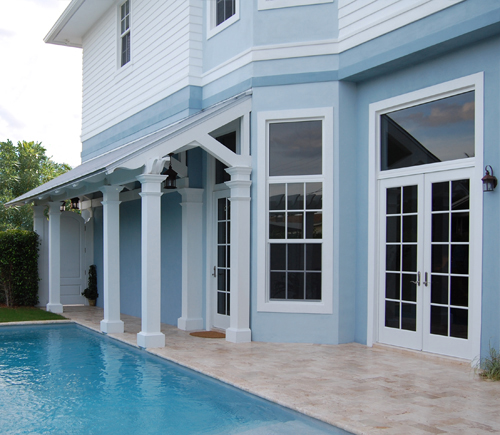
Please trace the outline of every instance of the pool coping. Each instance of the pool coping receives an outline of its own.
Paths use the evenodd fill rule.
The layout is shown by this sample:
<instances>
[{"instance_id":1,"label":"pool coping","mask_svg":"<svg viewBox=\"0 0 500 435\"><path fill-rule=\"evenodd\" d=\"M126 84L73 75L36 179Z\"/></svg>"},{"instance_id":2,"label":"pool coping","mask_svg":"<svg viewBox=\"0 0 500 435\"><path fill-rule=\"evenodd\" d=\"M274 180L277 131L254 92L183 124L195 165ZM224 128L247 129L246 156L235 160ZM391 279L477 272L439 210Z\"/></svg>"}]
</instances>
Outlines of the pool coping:
<instances>
[{"instance_id":1,"label":"pool coping","mask_svg":"<svg viewBox=\"0 0 500 435\"><path fill-rule=\"evenodd\" d=\"M40 325L46 324L69 323L78 323L70 319L64 320L59 320L53 319L55 320L49 320L29 321L7 322L0 322L0 327L11 326L19 326Z\"/></svg>"}]
</instances>

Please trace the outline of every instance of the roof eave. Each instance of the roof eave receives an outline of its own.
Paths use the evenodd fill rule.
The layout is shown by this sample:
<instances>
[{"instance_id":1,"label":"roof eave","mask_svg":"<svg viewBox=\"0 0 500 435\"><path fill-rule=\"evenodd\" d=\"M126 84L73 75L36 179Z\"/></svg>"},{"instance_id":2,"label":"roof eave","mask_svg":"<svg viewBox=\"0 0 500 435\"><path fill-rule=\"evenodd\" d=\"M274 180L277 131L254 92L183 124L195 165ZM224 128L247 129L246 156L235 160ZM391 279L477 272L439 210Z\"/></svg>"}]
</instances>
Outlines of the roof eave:
<instances>
[{"instance_id":1,"label":"roof eave","mask_svg":"<svg viewBox=\"0 0 500 435\"><path fill-rule=\"evenodd\" d=\"M48 33L44 38L44 42L51 44L76 47L82 48L81 39L82 35L80 35L80 42L72 41L67 39L63 40L58 39L58 37L62 31L77 12L85 1L86 0L73 0L67 7Z\"/></svg>"}]
</instances>

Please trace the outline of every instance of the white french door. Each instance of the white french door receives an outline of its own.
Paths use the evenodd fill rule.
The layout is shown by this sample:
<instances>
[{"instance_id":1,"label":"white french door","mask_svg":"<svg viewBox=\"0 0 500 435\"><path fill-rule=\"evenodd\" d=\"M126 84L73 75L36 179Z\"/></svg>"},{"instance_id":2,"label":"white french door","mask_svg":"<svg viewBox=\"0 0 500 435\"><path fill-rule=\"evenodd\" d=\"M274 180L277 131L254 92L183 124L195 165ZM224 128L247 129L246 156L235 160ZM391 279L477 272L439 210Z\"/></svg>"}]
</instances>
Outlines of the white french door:
<instances>
[{"instance_id":1,"label":"white french door","mask_svg":"<svg viewBox=\"0 0 500 435\"><path fill-rule=\"evenodd\" d=\"M474 169L458 169L379 180L379 253L380 259L379 288L379 341L383 343L458 357L469 358L473 355L473 337L477 334L472 334L475 304L474 295L479 289L473 285L476 271L471 267L474 251L474 242L471 229L475 226L470 185Z\"/></svg>"},{"instance_id":2,"label":"white french door","mask_svg":"<svg viewBox=\"0 0 500 435\"><path fill-rule=\"evenodd\" d=\"M221 329L225 329L229 328L230 316L230 216L230 206L229 195L230 193L228 189L214 192L215 216L214 220L215 224L214 233L214 239L215 243L213 257L214 261L212 277L212 292L214 312L213 313L213 327Z\"/></svg>"}]
</instances>

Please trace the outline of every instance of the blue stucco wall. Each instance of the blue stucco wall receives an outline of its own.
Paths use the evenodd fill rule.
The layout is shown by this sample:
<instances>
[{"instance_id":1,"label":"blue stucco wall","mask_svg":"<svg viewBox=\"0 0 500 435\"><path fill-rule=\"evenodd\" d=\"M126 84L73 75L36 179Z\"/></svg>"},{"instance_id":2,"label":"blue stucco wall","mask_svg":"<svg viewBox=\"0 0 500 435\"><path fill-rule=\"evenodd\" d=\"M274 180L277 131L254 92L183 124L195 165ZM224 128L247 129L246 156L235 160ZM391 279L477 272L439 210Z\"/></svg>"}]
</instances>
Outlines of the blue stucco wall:
<instances>
[{"instance_id":1,"label":"blue stucco wall","mask_svg":"<svg viewBox=\"0 0 500 435\"><path fill-rule=\"evenodd\" d=\"M367 319L367 262L368 256L366 244L367 238L368 198L367 194L368 176L368 147L369 133L368 129L369 111L369 104L375 102L479 72L484 71L485 94L484 109L484 163L496 168L500 167L500 152L499 148L500 136L499 124L500 114L500 67L497 54L500 50L500 37L493 37L436 58L369 81L359 83L357 87L357 146L356 171L357 187L356 191L357 223L357 232L356 341L366 343ZM483 256L482 325L481 350L483 354L488 350L488 343L499 348L500 318L499 269L497 265L499 256L500 230L496 217L500 210L500 192L496 192L484 195L483 244Z\"/></svg>"},{"instance_id":2,"label":"blue stucco wall","mask_svg":"<svg viewBox=\"0 0 500 435\"><path fill-rule=\"evenodd\" d=\"M253 166L252 179L252 218L251 273L252 277L251 288L251 319L252 339L257 341L286 342L304 342L336 344L342 341L352 341L352 338L339 330L339 310L345 309L351 312L349 316L354 317L354 304L347 302L354 290L353 283L344 286L334 285L334 301L333 314L302 314L257 312L257 305L257 259L264 254L257 251L257 239L264 236L257 232L257 181L265 169L256 165L260 154L266 152L265 143L258 143L258 135L257 114L262 111L277 111L295 109L333 107L338 107L339 85L336 81L330 83L317 83L283 86L254 88L253 100L252 129L251 133ZM343 262L338 269L343 278L349 274L353 276L355 271L353 263ZM344 232L354 234L355 229L353 220L345 223ZM346 246L346 259L354 255L354 244ZM335 138L335 131L338 127L334 119L334 144L324 144L338 150L338 142ZM355 147L345 149L345 153L355 153ZM335 162L326 162L327 167L333 168ZM334 221L338 216L338 210L334 210ZM333 171L325 176L334 176Z\"/></svg>"},{"instance_id":3,"label":"blue stucco wall","mask_svg":"<svg viewBox=\"0 0 500 435\"><path fill-rule=\"evenodd\" d=\"M120 203L120 294L121 312L125 314L141 317L141 205L140 200L135 200Z\"/></svg>"},{"instance_id":4,"label":"blue stucco wall","mask_svg":"<svg viewBox=\"0 0 500 435\"><path fill-rule=\"evenodd\" d=\"M181 237L181 216L180 195L176 192L162 195L161 250L162 279L161 284L161 322L177 326L177 320L181 315L182 278ZM121 313L141 317L141 203L139 199L120 203L120 287ZM94 212L94 261L97 267L99 295L97 305L103 308L103 243L102 234L103 228L102 207L95 207Z\"/></svg>"},{"instance_id":5,"label":"blue stucco wall","mask_svg":"<svg viewBox=\"0 0 500 435\"><path fill-rule=\"evenodd\" d=\"M182 281L182 239L181 222L182 212L180 202L182 196L177 192L162 195L162 220L161 224L162 238L161 265L162 263L161 302L161 322L177 326L177 320L181 315Z\"/></svg>"}]
</instances>

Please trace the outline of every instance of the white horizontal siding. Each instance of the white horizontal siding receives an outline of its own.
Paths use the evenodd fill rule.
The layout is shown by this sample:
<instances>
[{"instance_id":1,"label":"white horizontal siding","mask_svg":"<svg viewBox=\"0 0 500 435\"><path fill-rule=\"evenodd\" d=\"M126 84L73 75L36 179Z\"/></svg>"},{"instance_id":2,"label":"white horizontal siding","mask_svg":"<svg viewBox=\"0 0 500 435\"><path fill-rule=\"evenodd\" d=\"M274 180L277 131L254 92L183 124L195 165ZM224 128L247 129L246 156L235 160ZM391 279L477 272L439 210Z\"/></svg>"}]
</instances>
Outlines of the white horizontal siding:
<instances>
[{"instance_id":1,"label":"white horizontal siding","mask_svg":"<svg viewBox=\"0 0 500 435\"><path fill-rule=\"evenodd\" d=\"M338 13L339 21L339 34L340 50L343 51L409 24L465 0L339 0L339 9Z\"/></svg>"},{"instance_id":2,"label":"white horizontal siding","mask_svg":"<svg viewBox=\"0 0 500 435\"><path fill-rule=\"evenodd\" d=\"M83 93L82 116L82 142L190 84L199 82L202 70L202 3L198 0L131 0L131 62L123 68L119 66L118 8L111 7L83 39Z\"/></svg>"}]
</instances>

